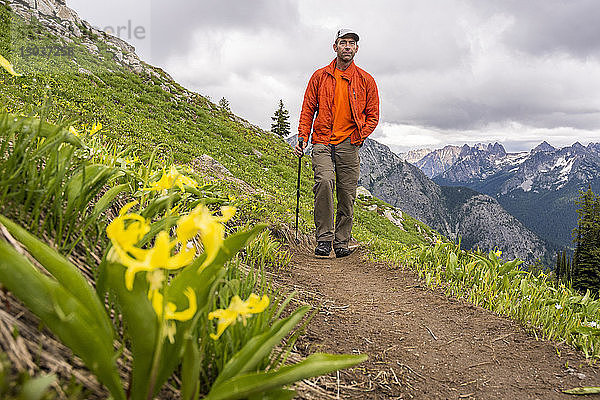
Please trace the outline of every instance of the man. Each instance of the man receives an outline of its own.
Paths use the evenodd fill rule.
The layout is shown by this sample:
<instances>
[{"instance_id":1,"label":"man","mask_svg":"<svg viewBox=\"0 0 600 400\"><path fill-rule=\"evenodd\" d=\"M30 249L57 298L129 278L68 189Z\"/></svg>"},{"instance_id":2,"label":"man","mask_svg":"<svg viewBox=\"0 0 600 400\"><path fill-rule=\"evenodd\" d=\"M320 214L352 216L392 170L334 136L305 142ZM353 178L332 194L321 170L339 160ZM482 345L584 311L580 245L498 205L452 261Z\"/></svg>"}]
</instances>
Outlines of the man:
<instances>
[{"instance_id":1,"label":"man","mask_svg":"<svg viewBox=\"0 0 600 400\"><path fill-rule=\"evenodd\" d=\"M376 127L379 119L379 100L377 87L373 77L355 65L353 60L358 50L359 35L351 29L341 29L336 34L333 46L336 57L329 65L316 71L310 79L305 94L299 124L299 137L304 141L298 142L294 150L297 156L301 156L307 144L312 130L312 159L315 183L314 188L314 216L317 244L314 255L321 257L329 257L333 245L336 257L345 257L353 252L348 248L353 222L353 208L359 174L359 148ZM334 187L336 191L337 207L334 225Z\"/></svg>"}]
</instances>

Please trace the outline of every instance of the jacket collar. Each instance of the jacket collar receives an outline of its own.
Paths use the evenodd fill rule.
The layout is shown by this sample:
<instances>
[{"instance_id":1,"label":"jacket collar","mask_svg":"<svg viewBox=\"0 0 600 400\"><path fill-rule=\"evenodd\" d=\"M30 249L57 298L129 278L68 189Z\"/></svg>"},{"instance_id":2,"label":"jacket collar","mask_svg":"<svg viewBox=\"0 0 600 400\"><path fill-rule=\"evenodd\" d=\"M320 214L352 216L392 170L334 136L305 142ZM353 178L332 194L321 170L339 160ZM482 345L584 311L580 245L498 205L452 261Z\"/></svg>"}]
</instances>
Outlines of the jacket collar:
<instances>
[{"instance_id":1,"label":"jacket collar","mask_svg":"<svg viewBox=\"0 0 600 400\"><path fill-rule=\"evenodd\" d=\"M352 77L354 75L356 68L356 67L353 60L352 62L344 72L342 73L348 77ZM336 65L337 58L334 58L332 62L327 66L325 67L325 71L329 73L329 74L333 76Z\"/></svg>"}]
</instances>

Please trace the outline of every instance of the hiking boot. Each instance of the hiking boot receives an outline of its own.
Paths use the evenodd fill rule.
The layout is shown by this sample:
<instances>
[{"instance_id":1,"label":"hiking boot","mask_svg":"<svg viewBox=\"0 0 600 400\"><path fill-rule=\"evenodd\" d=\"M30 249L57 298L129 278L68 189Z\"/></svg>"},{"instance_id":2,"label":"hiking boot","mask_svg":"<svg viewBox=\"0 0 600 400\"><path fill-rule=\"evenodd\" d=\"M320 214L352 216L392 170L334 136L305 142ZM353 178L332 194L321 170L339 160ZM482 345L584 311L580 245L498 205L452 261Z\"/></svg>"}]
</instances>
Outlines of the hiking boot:
<instances>
[{"instance_id":1,"label":"hiking boot","mask_svg":"<svg viewBox=\"0 0 600 400\"><path fill-rule=\"evenodd\" d=\"M336 258L340 258L348 256L354 252L354 249L342 248L336 248L334 250Z\"/></svg>"},{"instance_id":2,"label":"hiking boot","mask_svg":"<svg viewBox=\"0 0 600 400\"><path fill-rule=\"evenodd\" d=\"M315 249L315 255L321 257L327 257L330 255L332 247L332 243L328 241L318 241L318 243Z\"/></svg>"}]
</instances>

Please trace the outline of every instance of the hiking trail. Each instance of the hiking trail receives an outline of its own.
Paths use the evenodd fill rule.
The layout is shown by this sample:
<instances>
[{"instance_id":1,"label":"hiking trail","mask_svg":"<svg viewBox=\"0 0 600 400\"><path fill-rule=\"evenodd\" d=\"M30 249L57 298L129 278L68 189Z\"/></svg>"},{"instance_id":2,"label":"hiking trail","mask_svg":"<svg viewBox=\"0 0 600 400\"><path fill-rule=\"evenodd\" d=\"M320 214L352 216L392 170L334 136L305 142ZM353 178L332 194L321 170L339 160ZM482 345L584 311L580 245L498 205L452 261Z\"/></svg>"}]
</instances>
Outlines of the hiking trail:
<instances>
[{"instance_id":1,"label":"hiking trail","mask_svg":"<svg viewBox=\"0 0 600 400\"><path fill-rule=\"evenodd\" d=\"M302 398L311 399L546 399L565 399L574 397L560 391L581 386L598 386L598 367L589 365L583 354L566 344L540 340L518 323L461 300L446 297L441 291L428 288L411 269L367 261L362 249L345 258L318 259L313 255L314 243L288 247L291 257L291 267L272 274L273 285L297 293L295 302L315 306L319 311L296 344L296 351L305 356L315 352L348 353L367 353L370 360L351 369L306 381L297 388ZM580 398L597 398L594 394Z\"/></svg>"}]
</instances>

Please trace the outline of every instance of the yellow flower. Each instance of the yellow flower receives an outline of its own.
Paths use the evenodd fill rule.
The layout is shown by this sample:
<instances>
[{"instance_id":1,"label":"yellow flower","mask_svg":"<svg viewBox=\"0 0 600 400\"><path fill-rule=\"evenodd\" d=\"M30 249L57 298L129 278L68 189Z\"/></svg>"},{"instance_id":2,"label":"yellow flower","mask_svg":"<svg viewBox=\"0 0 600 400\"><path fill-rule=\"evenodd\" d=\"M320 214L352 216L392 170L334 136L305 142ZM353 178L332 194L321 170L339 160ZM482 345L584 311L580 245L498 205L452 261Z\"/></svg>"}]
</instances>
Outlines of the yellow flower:
<instances>
[{"instance_id":1,"label":"yellow flower","mask_svg":"<svg viewBox=\"0 0 600 400\"><path fill-rule=\"evenodd\" d=\"M170 216L179 216L179 214L180 204L177 204L169 210L166 210L165 213L165 217Z\"/></svg>"},{"instance_id":2,"label":"yellow flower","mask_svg":"<svg viewBox=\"0 0 600 400\"><path fill-rule=\"evenodd\" d=\"M222 224L232 218L236 211L235 207L227 206L221 208L222 216L213 216L209 209L204 204L198 206L187 215L180 218L176 231L177 238L180 243L185 243L194 237L200 231L203 246L207 257L200 269L209 264L215 259L222 245L224 238L224 225Z\"/></svg>"},{"instance_id":3,"label":"yellow flower","mask_svg":"<svg viewBox=\"0 0 600 400\"><path fill-rule=\"evenodd\" d=\"M501 254L502 256L502 251L497 249L496 247L496 251L494 251L495 256L498 258L500 258Z\"/></svg>"},{"instance_id":4,"label":"yellow flower","mask_svg":"<svg viewBox=\"0 0 600 400\"><path fill-rule=\"evenodd\" d=\"M176 333L176 324L168 321L187 321L193 318L197 310L197 299L195 293L191 287L187 287L184 293L188 299L189 307L182 311L176 311L176 305L169 301L165 306L163 303L163 295L157 290L149 292L149 298L151 298L153 308L159 319L164 316L164 321L166 324L166 329L165 334L171 343L174 343L174 337Z\"/></svg>"},{"instance_id":5,"label":"yellow flower","mask_svg":"<svg viewBox=\"0 0 600 400\"><path fill-rule=\"evenodd\" d=\"M180 173L175 166L171 166L171 167L168 173L163 173L162 177L158 181L151 184L150 188L146 189L151 191L156 190L161 191L170 189L174 186L178 186L180 190L184 191L186 186L194 187L195 189L198 185L197 182L190 178Z\"/></svg>"},{"instance_id":6,"label":"yellow flower","mask_svg":"<svg viewBox=\"0 0 600 400\"><path fill-rule=\"evenodd\" d=\"M215 318L219 320L217 324L217 334L210 334L211 338L215 340L220 337L227 327L236 323L237 319L241 319L245 327L246 324L246 318L250 317L251 315L263 312L269 304L269 298L265 295L260 299L256 294L252 293L244 303L238 295L234 296L231 300L229 307L226 309L219 309L209 313L208 317L209 321Z\"/></svg>"},{"instance_id":7,"label":"yellow flower","mask_svg":"<svg viewBox=\"0 0 600 400\"><path fill-rule=\"evenodd\" d=\"M91 135L93 135L100 131L102 128L102 124L98 122L96 124L95 122L91 129L90 134Z\"/></svg>"},{"instance_id":8,"label":"yellow flower","mask_svg":"<svg viewBox=\"0 0 600 400\"><path fill-rule=\"evenodd\" d=\"M179 187L180 190L184 191L184 187L187 186L195 188L198 186L197 182L191 178L184 175L180 174L176 180L175 185Z\"/></svg>"},{"instance_id":9,"label":"yellow flower","mask_svg":"<svg viewBox=\"0 0 600 400\"><path fill-rule=\"evenodd\" d=\"M107 227L107 236L112 242L114 246L126 251L128 251L144 237L150 230L150 225L147 220L140 215L136 214L127 214L125 215L121 215L114 219ZM132 221L126 226L125 228L126 221ZM136 253L135 249L132 253Z\"/></svg>"},{"instance_id":10,"label":"yellow flower","mask_svg":"<svg viewBox=\"0 0 600 400\"><path fill-rule=\"evenodd\" d=\"M11 63L5 58L1 55L0 56L0 64L7 72L13 76L18 77L22 76L22 74L19 74L15 72L13 67Z\"/></svg>"},{"instance_id":11,"label":"yellow flower","mask_svg":"<svg viewBox=\"0 0 600 400\"><path fill-rule=\"evenodd\" d=\"M138 202L139 201L135 200L128 203L124 206L123 206L119 212L119 215L124 215L134 206L138 204Z\"/></svg>"},{"instance_id":12,"label":"yellow flower","mask_svg":"<svg viewBox=\"0 0 600 400\"><path fill-rule=\"evenodd\" d=\"M187 287L184 292L185 295L188 299L189 307L183 311L176 311L176 306L174 303L170 302L163 306L163 296L158 290L154 291L151 295L152 301L152 305L159 319L163 316L163 308L164 306L164 320L171 320L186 321L192 319L197 310L197 301L195 293L191 287Z\"/></svg>"},{"instance_id":13,"label":"yellow flower","mask_svg":"<svg viewBox=\"0 0 600 400\"><path fill-rule=\"evenodd\" d=\"M177 242L171 241L167 231L160 231L156 238L154 246L148 250L140 249L143 256L137 258L129 256L127 252L116 250L120 257L120 263L127 267L125 278L126 287L130 290L132 290L135 274L142 271L151 271L158 268L172 270L181 268L191 263L195 256L195 250L184 248L172 257L171 254L172 250Z\"/></svg>"},{"instance_id":14,"label":"yellow flower","mask_svg":"<svg viewBox=\"0 0 600 400\"><path fill-rule=\"evenodd\" d=\"M165 278L165 275L163 271L157 268L156 270L149 272L146 276L147 281L149 282L150 286L148 294L148 298L150 299L153 297L150 295L161 288Z\"/></svg>"},{"instance_id":15,"label":"yellow flower","mask_svg":"<svg viewBox=\"0 0 600 400\"><path fill-rule=\"evenodd\" d=\"M167 190L173 187L174 184L177 177L177 175L173 175L171 172L167 173L162 172L164 173L163 174L159 181L152 183L149 189L146 189L151 191L154 190L159 190L157 191Z\"/></svg>"},{"instance_id":16,"label":"yellow flower","mask_svg":"<svg viewBox=\"0 0 600 400\"><path fill-rule=\"evenodd\" d=\"M191 263L195 255L195 249L182 248L177 254L171 255L173 248L177 245L177 241L171 241L167 231L160 231L156 238L154 246L149 249L143 249L135 246L150 229L150 225L142 216L135 214L126 214L115 218L107 228L107 234L113 245L113 252L108 256L114 261L118 262L127 267L125 275L125 284L128 290L132 290L135 274L142 271L152 271L156 269L166 269L171 270L180 268ZM125 221L132 221L125 228Z\"/></svg>"},{"instance_id":17,"label":"yellow flower","mask_svg":"<svg viewBox=\"0 0 600 400\"><path fill-rule=\"evenodd\" d=\"M168 338L170 343L172 344L174 343L174 339L176 332L176 327L175 323L171 322L169 323L167 323L165 333Z\"/></svg>"}]
</instances>

